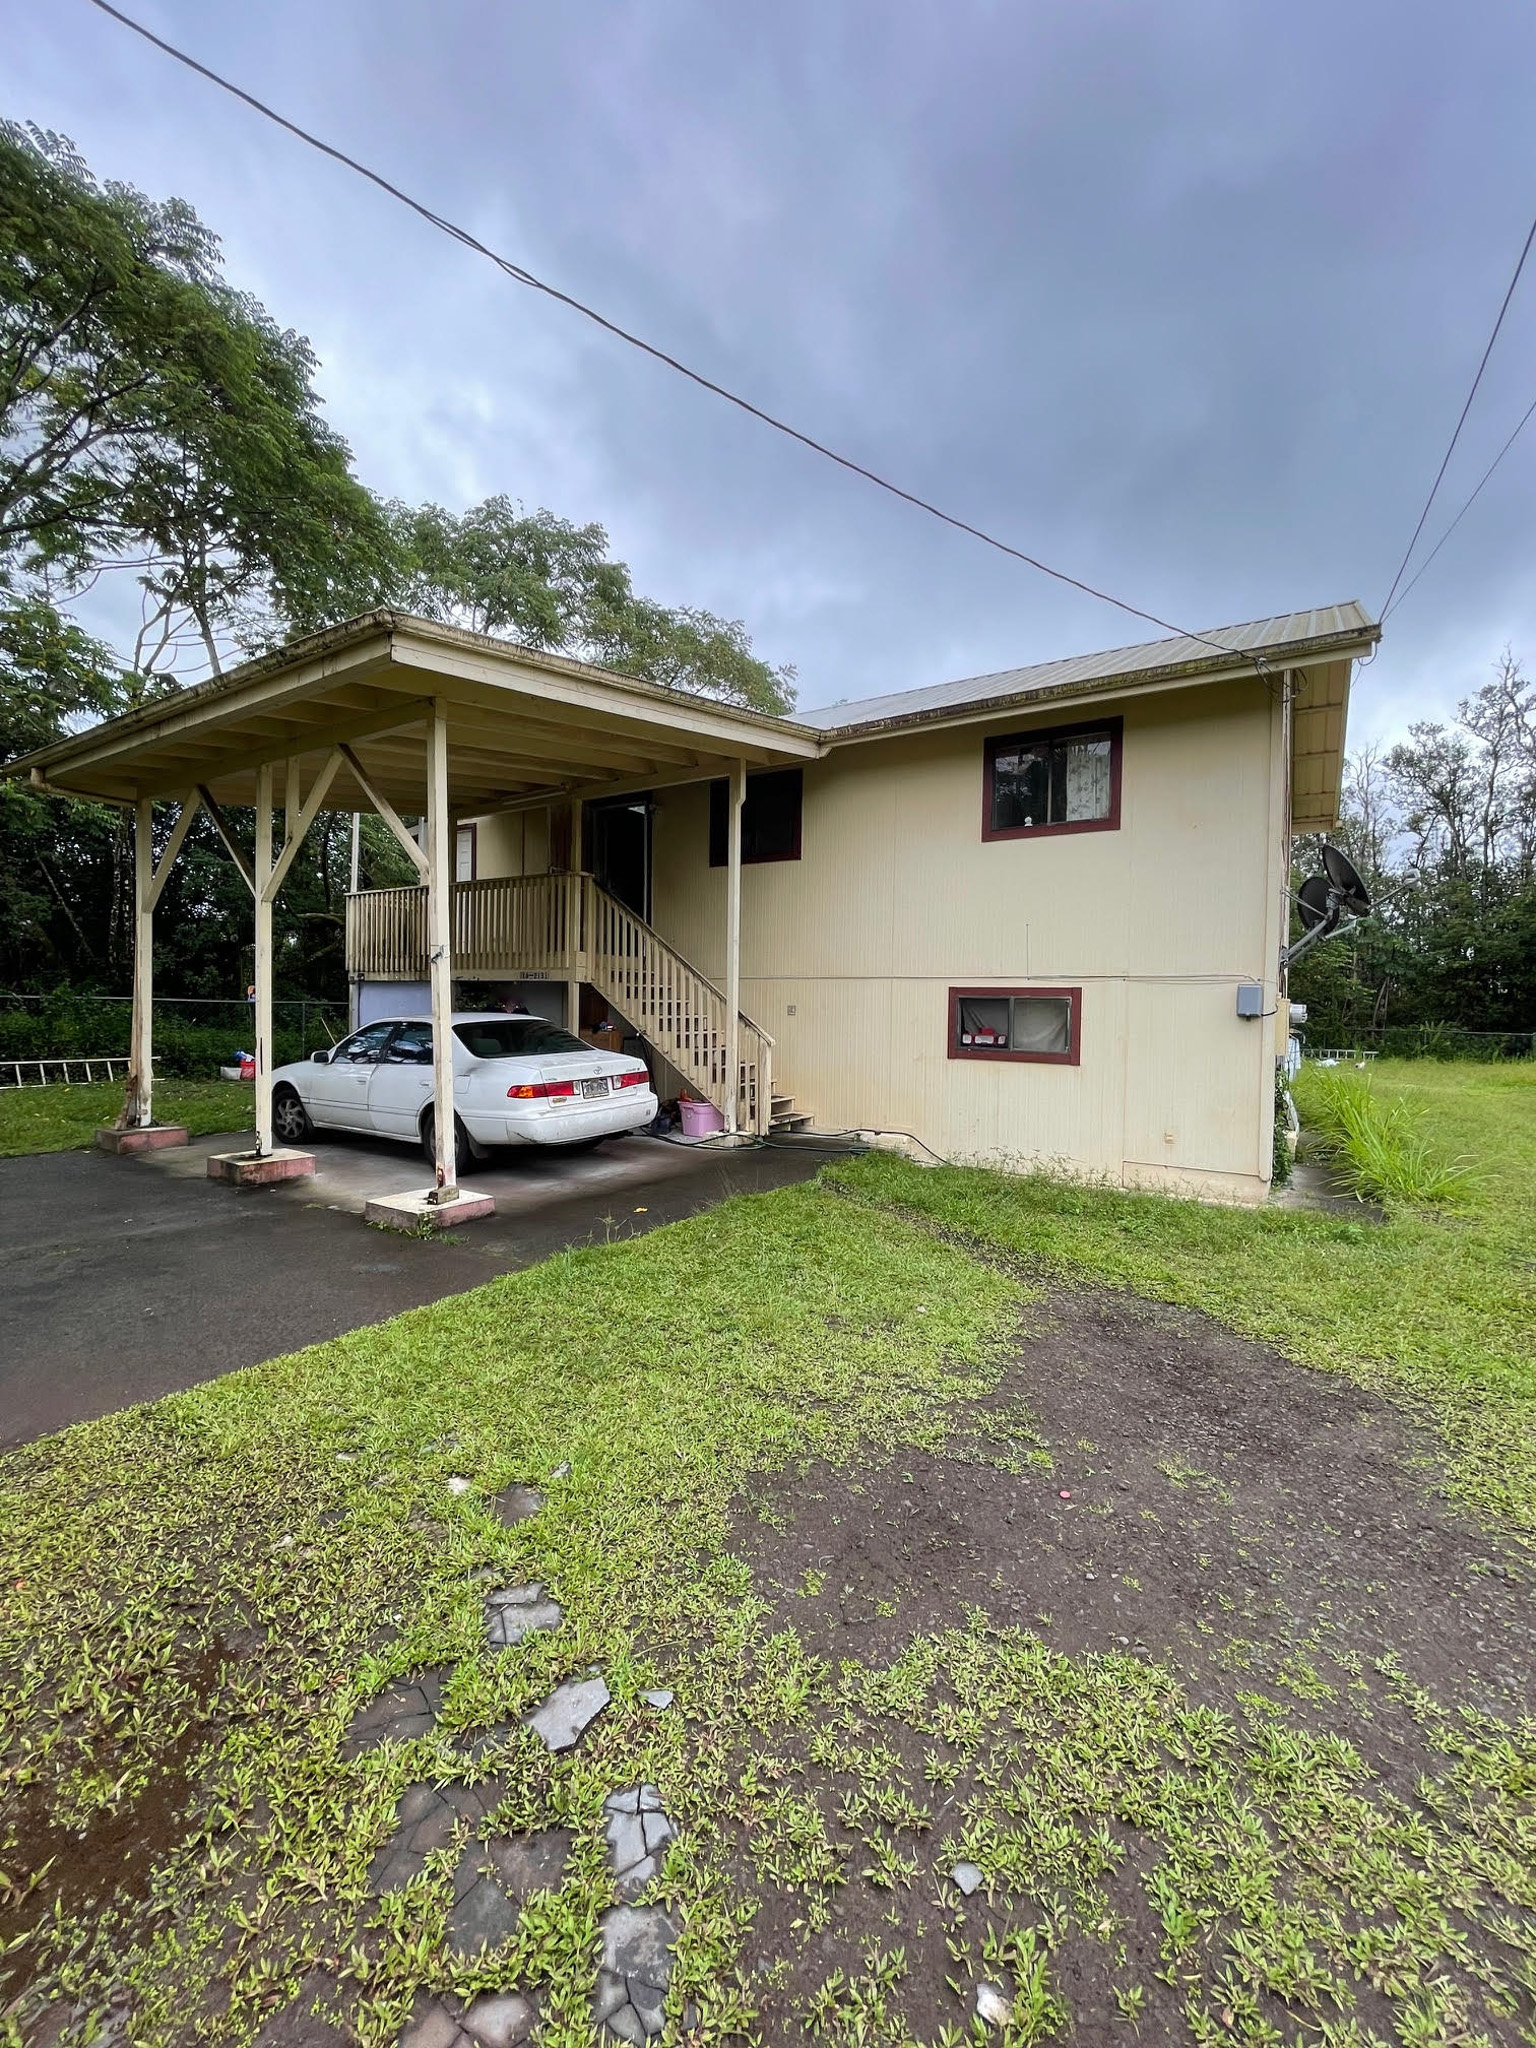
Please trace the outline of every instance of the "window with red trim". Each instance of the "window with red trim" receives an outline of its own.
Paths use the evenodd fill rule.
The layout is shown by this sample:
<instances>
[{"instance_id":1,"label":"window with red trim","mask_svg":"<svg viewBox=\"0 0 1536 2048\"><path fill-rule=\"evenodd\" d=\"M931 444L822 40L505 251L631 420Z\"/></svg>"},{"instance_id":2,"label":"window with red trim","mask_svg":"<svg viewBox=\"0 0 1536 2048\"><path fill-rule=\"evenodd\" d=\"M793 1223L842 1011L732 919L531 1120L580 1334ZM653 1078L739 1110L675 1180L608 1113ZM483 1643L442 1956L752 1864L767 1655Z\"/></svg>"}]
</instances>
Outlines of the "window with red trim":
<instances>
[{"instance_id":1,"label":"window with red trim","mask_svg":"<svg viewBox=\"0 0 1536 2048\"><path fill-rule=\"evenodd\" d=\"M985 742L983 838L987 840L1060 833L1119 829L1123 721L1111 719L1047 730L995 736Z\"/></svg>"},{"instance_id":2,"label":"window with red trim","mask_svg":"<svg viewBox=\"0 0 1536 2048\"><path fill-rule=\"evenodd\" d=\"M1080 1061L1081 988L1021 989L978 988L949 990L949 1056L1078 1065Z\"/></svg>"}]
</instances>

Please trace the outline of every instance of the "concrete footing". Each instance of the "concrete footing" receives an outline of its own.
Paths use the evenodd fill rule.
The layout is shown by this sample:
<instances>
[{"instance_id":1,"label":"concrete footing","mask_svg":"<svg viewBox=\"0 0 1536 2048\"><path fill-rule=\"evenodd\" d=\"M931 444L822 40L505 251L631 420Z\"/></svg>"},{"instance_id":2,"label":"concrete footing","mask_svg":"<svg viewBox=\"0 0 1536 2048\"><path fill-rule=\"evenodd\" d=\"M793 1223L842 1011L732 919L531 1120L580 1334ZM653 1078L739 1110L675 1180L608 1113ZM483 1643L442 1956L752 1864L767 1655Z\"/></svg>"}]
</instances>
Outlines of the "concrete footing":
<instances>
[{"instance_id":1,"label":"concrete footing","mask_svg":"<svg viewBox=\"0 0 1536 2048\"><path fill-rule=\"evenodd\" d=\"M445 1229L457 1224L495 1215L495 1200L490 1195L459 1187L451 1201L435 1202L428 1198L434 1191L426 1189L369 1198L364 1211L365 1222L415 1235L425 1228Z\"/></svg>"},{"instance_id":2,"label":"concrete footing","mask_svg":"<svg viewBox=\"0 0 1536 2048\"><path fill-rule=\"evenodd\" d=\"M177 1146L185 1146L190 1139L186 1127L167 1125L149 1125L123 1128L99 1127L95 1134L95 1145L106 1153L128 1155Z\"/></svg>"},{"instance_id":3,"label":"concrete footing","mask_svg":"<svg viewBox=\"0 0 1536 2048\"><path fill-rule=\"evenodd\" d=\"M275 1148L270 1153L259 1155L249 1152L210 1155L207 1161L208 1178L241 1186L264 1186L314 1175L316 1162L313 1154L289 1148Z\"/></svg>"}]
</instances>

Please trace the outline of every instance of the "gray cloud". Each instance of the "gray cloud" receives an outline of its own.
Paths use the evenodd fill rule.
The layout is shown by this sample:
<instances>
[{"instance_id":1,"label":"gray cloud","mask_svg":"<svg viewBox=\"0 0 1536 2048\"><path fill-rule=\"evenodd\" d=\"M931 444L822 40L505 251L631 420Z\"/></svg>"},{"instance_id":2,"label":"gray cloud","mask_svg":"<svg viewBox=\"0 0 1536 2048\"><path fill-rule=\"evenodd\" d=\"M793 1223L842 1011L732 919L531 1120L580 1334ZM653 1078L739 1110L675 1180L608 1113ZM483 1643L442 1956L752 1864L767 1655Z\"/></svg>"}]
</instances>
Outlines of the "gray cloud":
<instances>
[{"instance_id":1,"label":"gray cloud","mask_svg":"<svg viewBox=\"0 0 1536 2048\"><path fill-rule=\"evenodd\" d=\"M260 10L146 0L145 20L418 192L500 248L846 451L1073 572L1193 627L1351 596L1379 604L1436 465L1536 199L1536 136L1527 117L1536 17L1514 4L1241 7L1224 0L936 5L616 6L275 0ZM143 47L78 0L0 0L9 111L69 131L101 173L189 197L224 236L231 275L318 343L328 406L377 488L459 504L497 488L606 525L646 590L745 616L766 655L796 662L810 704L1141 638L1142 629L841 476L529 294ZM1449 707L1508 640L1536 655L1535 428L1389 628L1357 699L1357 738ZM1531 400L1536 272L1514 307L1432 537Z\"/></svg>"}]
</instances>

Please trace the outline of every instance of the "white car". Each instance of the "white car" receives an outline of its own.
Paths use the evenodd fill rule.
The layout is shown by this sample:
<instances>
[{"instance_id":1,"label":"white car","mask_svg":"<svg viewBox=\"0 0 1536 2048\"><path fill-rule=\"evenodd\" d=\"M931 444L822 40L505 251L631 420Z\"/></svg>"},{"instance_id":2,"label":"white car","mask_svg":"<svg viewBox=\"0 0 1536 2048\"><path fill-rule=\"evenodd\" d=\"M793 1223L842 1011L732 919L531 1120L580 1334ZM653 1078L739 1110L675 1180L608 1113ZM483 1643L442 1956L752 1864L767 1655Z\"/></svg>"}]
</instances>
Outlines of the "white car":
<instances>
[{"instance_id":1,"label":"white car","mask_svg":"<svg viewBox=\"0 0 1536 2048\"><path fill-rule=\"evenodd\" d=\"M642 1129L656 1117L658 1105L645 1065L633 1057L601 1051L538 1016L457 1012L452 1019L458 1168L494 1147L532 1144L584 1149L604 1138ZM331 1049L279 1069L273 1075L273 1120L275 1135L284 1145L301 1145L316 1127L358 1131L419 1143L429 1161L435 1159L431 1020L420 1016L373 1021Z\"/></svg>"}]
</instances>

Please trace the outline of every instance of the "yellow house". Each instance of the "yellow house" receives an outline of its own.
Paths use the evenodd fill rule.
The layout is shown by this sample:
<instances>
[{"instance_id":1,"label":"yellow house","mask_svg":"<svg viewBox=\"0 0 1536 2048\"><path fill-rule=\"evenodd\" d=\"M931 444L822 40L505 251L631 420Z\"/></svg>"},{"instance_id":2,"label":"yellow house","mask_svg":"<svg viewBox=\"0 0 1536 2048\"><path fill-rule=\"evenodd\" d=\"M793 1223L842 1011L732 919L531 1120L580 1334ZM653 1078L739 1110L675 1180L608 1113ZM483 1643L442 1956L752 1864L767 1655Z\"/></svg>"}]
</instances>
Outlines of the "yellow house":
<instances>
[{"instance_id":1,"label":"yellow house","mask_svg":"<svg viewBox=\"0 0 1536 2048\"><path fill-rule=\"evenodd\" d=\"M271 904L298 841L320 808L377 810L422 871L421 888L362 892L348 900L348 961L359 1018L448 1005L488 986L588 1031L607 1023L645 1046L664 1090L713 1098L736 1128L882 1133L948 1158L1055 1169L1250 1203L1265 1197L1271 1170L1275 1049L1282 1041L1291 834L1336 822L1352 661L1373 648L1380 629L1353 603L772 719L394 613L374 613L11 764L40 785L134 804L140 821L140 954L166 865L197 808L257 805L258 1154L273 1148L262 1096ZM140 961L137 1106L129 1119L149 1125L148 968ZM183 807L158 865L153 803L173 796Z\"/></svg>"}]
</instances>

